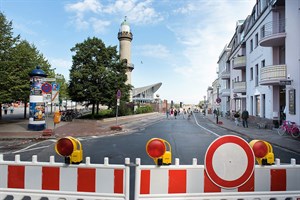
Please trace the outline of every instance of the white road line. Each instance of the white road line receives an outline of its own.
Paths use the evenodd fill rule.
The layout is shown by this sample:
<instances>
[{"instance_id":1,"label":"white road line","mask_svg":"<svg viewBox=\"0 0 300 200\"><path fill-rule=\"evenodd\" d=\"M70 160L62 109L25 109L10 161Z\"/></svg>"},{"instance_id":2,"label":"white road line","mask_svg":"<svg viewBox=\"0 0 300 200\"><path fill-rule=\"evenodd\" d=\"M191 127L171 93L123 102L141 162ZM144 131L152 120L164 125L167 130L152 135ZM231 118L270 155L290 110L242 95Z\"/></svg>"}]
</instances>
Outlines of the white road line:
<instances>
[{"instance_id":1,"label":"white road line","mask_svg":"<svg viewBox=\"0 0 300 200\"><path fill-rule=\"evenodd\" d=\"M26 148L13 152L12 151L13 154L25 152L32 151L34 150L47 148L51 145L47 145L49 146L44 146L33 148L30 149Z\"/></svg>"},{"instance_id":2,"label":"white road line","mask_svg":"<svg viewBox=\"0 0 300 200\"><path fill-rule=\"evenodd\" d=\"M200 125L197 120L195 116L195 114L193 114L196 124L201 128L216 136L216 137L220 137L221 136L216 133Z\"/></svg>"}]
</instances>

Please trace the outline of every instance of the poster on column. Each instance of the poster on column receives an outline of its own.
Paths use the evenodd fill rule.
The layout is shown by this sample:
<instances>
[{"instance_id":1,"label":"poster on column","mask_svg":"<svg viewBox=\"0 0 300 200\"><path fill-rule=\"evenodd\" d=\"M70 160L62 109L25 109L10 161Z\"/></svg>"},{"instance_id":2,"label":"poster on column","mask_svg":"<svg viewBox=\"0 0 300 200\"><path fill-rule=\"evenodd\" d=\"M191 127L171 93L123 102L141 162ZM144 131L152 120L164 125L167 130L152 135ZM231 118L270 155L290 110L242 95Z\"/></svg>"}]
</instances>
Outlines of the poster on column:
<instances>
[{"instance_id":1,"label":"poster on column","mask_svg":"<svg viewBox=\"0 0 300 200\"><path fill-rule=\"evenodd\" d=\"M41 87L43 82L43 78L42 77L38 77L34 76L35 77L31 77L30 82L30 95L42 95L42 92Z\"/></svg>"},{"instance_id":2,"label":"poster on column","mask_svg":"<svg viewBox=\"0 0 300 200\"><path fill-rule=\"evenodd\" d=\"M44 121L45 119L45 103L43 102L31 102L30 105L30 116L28 117L33 118L34 121Z\"/></svg>"}]
</instances>

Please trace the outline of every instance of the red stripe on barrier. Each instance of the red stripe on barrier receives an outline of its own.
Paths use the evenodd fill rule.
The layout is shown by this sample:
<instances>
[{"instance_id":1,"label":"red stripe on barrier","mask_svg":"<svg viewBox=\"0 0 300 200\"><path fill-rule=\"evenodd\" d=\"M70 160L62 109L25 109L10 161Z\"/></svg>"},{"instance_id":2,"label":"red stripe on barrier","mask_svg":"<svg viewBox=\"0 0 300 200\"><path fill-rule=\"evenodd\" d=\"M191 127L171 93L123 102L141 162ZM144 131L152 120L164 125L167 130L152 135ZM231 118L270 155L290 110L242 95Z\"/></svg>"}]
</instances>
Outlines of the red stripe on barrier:
<instances>
[{"instance_id":1,"label":"red stripe on barrier","mask_svg":"<svg viewBox=\"0 0 300 200\"><path fill-rule=\"evenodd\" d=\"M140 194L149 194L150 192L150 170L141 170L140 186Z\"/></svg>"},{"instance_id":2,"label":"red stripe on barrier","mask_svg":"<svg viewBox=\"0 0 300 200\"><path fill-rule=\"evenodd\" d=\"M203 171L205 171L204 176L204 192L221 192L221 188L212 182L208 176L206 172L206 170Z\"/></svg>"},{"instance_id":3,"label":"red stripe on barrier","mask_svg":"<svg viewBox=\"0 0 300 200\"><path fill-rule=\"evenodd\" d=\"M19 188L24 189L25 181L24 183L25 171L25 167L23 166L8 166L8 188Z\"/></svg>"},{"instance_id":4,"label":"red stripe on barrier","mask_svg":"<svg viewBox=\"0 0 300 200\"><path fill-rule=\"evenodd\" d=\"M42 170L42 189L45 190L59 190L59 186L60 168L58 167L43 167Z\"/></svg>"},{"instance_id":5,"label":"red stripe on barrier","mask_svg":"<svg viewBox=\"0 0 300 200\"><path fill-rule=\"evenodd\" d=\"M186 193L186 181L187 183L186 176L186 170L169 170L169 184L168 193Z\"/></svg>"},{"instance_id":6,"label":"red stripe on barrier","mask_svg":"<svg viewBox=\"0 0 300 200\"><path fill-rule=\"evenodd\" d=\"M124 177L123 179L124 170L120 169L116 169L115 171L114 169L114 193L118 193L122 194L124 193L123 191Z\"/></svg>"},{"instance_id":7,"label":"red stripe on barrier","mask_svg":"<svg viewBox=\"0 0 300 200\"><path fill-rule=\"evenodd\" d=\"M92 168L78 168L77 174L78 172L77 183L77 191L82 192L95 192L96 174L96 170Z\"/></svg>"},{"instance_id":8,"label":"red stripe on barrier","mask_svg":"<svg viewBox=\"0 0 300 200\"><path fill-rule=\"evenodd\" d=\"M255 185L254 178L254 173L253 173L246 183L241 186L238 188L238 192L253 192L254 190L254 183Z\"/></svg>"},{"instance_id":9,"label":"red stripe on barrier","mask_svg":"<svg viewBox=\"0 0 300 200\"><path fill-rule=\"evenodd\" d=\"M275 169L271 170L271 186L270 190L273 191L286 191L286 170L284 169Z\"/></svg>"}]
</instances>

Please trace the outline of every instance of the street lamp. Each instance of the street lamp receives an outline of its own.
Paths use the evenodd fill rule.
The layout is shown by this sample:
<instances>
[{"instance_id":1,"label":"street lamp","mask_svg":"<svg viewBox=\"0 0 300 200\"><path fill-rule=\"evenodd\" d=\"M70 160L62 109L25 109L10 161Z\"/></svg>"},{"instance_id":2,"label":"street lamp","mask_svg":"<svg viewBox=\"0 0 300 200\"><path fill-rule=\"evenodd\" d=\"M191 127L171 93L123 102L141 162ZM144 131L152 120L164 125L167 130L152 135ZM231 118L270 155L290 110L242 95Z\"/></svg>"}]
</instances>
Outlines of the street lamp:
<instances>
[{"instance_id":1,"label":"street lamp","mask_svg":"<svg viewBox=\"0 0 300 200\"><path fill-rule=\"evenodd\" d=\"M216 86L217 90L217 99L216 100L217 104L222 103L221 102L221 98L219 98L219 88L222 86L218 83ZM217 111L216 120L216 124L218 124L219 109L219 106L217 105Z\"/></svg>"},{"instance_id":2,"label":"street lamp","mask_svg":"<svg viewBox=\"0 0 300 200\"><path fill-rule=\"evenodd\" d=\"M206 115L206 96L204 94L203 98L204 96L204 115Z\"/></svg>"}]
</instances>

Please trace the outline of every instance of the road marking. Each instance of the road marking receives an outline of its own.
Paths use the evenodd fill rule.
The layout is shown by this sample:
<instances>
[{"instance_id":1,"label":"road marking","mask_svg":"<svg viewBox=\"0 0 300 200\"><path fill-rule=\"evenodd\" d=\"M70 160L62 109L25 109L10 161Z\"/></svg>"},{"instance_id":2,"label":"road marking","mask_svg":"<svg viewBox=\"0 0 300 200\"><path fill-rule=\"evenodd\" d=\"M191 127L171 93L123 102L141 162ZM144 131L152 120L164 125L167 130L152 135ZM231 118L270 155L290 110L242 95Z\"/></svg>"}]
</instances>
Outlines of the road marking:
<instances>
[{"instance_id":1,"label":"road marking","mask_svg":"<svg viewBox=\"0 0 300 200\"><path fill-rule=\"evenodd\" d=\"M38 149L46 148L50 146L51 145L53 144L51 144L39 147L33 148L31 147L33 147L40 144L46 142L50 142L48 141L52 142L56 142L58 140L51 139L49 140L47 140L33 144L26 147L22 149L12 152L13 154L18 153L29 151L35 150Z\"/></svg>"},{"instance_id":2,"label":"road marking","mask_svg":"<svg viewBox=\"0 0 300 200\"><path fill-rule=\"evenodd\" d=\"M193 115L193 116L197 125L201 128L216 136L216 137L220 137L220 135L204 127L199 124L194 114Z\"/></svg>"}]
</instances>

